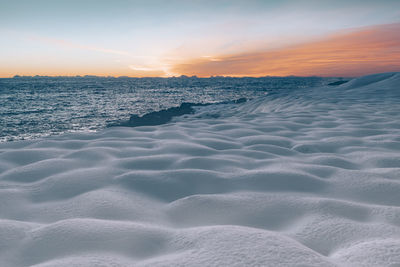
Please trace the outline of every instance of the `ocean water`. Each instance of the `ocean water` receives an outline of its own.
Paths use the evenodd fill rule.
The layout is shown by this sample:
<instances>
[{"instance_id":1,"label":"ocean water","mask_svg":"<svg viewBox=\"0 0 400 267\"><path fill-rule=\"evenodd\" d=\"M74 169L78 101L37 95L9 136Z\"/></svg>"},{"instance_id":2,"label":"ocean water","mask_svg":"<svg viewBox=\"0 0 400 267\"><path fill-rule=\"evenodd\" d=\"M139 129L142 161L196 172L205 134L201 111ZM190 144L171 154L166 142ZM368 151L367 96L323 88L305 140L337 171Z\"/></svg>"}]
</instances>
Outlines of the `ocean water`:
<instances>
[{"instance_id":1,"label":"ocean water","mask_svg":"<svg viewBox=\"0 0 400 267\"><path fill-rule=\"evenodd\" d=\"M204 78L189 77L169 78L122 78L88 77L19 77L0 79L0 142L28 139L71 132L80 132L95 131L125 122L133 115L143 116L148 113L178 106L185 102L196 103L216 103L230 101L241 98L251 99L267 94L289 94L294 90L310 87L319 86L333 80L329 78L312 77L308 78L291 77L235 78L222 77Z\"/></svg>"}]
</instances>

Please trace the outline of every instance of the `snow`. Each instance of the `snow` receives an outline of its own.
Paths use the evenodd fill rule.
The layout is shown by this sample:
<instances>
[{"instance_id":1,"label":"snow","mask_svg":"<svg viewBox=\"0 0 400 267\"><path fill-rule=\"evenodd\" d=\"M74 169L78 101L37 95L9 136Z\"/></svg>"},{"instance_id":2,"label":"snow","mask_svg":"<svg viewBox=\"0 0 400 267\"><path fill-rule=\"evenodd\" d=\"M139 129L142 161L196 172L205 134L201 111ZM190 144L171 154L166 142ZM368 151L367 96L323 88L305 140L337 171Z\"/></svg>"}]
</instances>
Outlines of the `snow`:
<instances>
[{"instance_id":1,"label":"snow","mask_svg":"<svg viewBox=\"0 0 400 267\"><path fill-rule=\"evenodd\" d=\"M265 96L245 103L196 107L196 113L174 118L171 123L155 126L115 127L96 133L77 133L26 141L0 143L0 266L248 266L400 266L400 77L400 73L385 73L358 78L337 86L299 89L289 94Z\"/></svg>"}]
</instances>

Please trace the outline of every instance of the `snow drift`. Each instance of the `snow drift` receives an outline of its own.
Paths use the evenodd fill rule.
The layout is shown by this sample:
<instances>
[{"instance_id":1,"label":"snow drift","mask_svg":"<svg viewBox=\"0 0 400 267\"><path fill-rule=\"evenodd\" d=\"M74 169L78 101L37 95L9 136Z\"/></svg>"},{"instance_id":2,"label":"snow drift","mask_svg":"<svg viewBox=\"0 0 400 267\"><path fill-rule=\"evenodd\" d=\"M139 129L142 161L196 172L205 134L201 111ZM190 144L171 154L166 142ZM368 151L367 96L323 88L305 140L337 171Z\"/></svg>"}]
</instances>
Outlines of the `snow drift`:
<instances>
[{"instance_id":1,"label":"snow drift","mask_svg":"<svg viewBox=\"0 0 400 267\"><path fill-rule=\"evenodd\" d=\"M88 134L70 134L37 140L0 143L0 266L263 266L397 266L400 262L400 73L387 73L358 78L340 85L295 90L287 94L273 94L244 103L197 107L195 113L173 118L172 122L160 126L119 127Z\"/></svg>"}]
</instances>

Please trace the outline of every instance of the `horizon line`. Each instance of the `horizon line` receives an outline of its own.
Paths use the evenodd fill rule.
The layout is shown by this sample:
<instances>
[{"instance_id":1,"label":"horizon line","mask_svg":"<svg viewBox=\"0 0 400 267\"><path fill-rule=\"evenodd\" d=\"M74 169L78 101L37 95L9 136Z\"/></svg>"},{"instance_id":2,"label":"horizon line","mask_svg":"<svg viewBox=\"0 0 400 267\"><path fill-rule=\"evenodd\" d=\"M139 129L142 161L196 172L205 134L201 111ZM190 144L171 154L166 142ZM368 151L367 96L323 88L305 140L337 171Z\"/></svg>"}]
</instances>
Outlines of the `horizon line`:
<instances>
[{"instance_id":1,"label":"horizon line","mask_svg":"<svg viewBox=\"0 0 400 267\"><path fill-rule=\"evenodd\" d=\"M327 76L309 75L305 76L297 75L288 75L284 76L268 75L259 76L239 75L222 75L200 76L194 75L188 76L190 75L168 76L129 76L123 75L119 76L105 75L49 75L20 75L16 74L18 75L4 77L0 77L0 79L10 79L33 78L117 78L132 78L136 79L149 78L161 78L165 79L178 78L195 78L199 79L220 78L268 78L266 77L275 78L288 78L292 77L303 78L310 78L314 77L319 78L353 78L362 77L367 75L354 76ZM379 72L373 74L385 73L389 73L387 72ZM367 74L368 75L372 74Z\"/></svg>"}]
</instances>

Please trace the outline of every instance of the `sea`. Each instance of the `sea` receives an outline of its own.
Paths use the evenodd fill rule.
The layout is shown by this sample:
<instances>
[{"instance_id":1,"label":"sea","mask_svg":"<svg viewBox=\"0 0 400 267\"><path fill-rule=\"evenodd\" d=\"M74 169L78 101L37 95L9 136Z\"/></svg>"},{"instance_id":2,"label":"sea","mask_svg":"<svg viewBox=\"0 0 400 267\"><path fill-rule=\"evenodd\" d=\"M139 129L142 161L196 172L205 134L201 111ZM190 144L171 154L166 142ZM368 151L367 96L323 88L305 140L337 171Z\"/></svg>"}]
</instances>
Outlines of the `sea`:
<instances>
[{"instance_id":1,"label":"sea","mask_svg":"<svg viewBox=\"0 0 400 267\"><path fill-rule=\"evenodd\" d=\"M102 77L87 76L69 77L18 76L13 78L0 78L0 142L6 142L38 138L51 135L57 135L69 132L85 132L98 131L105 128L126 124L132 116L141 117L150 113L178 107L183 103L210 104L225 103L239 99L249 100L269 94L289 94L294 90L310 87L320 86L332 82L336 78L306 77L262 77L258 78L248 77L237 78L233 77L213 77L209 78L187 77L156 78Z\"/></svg>"}]
</instances>

